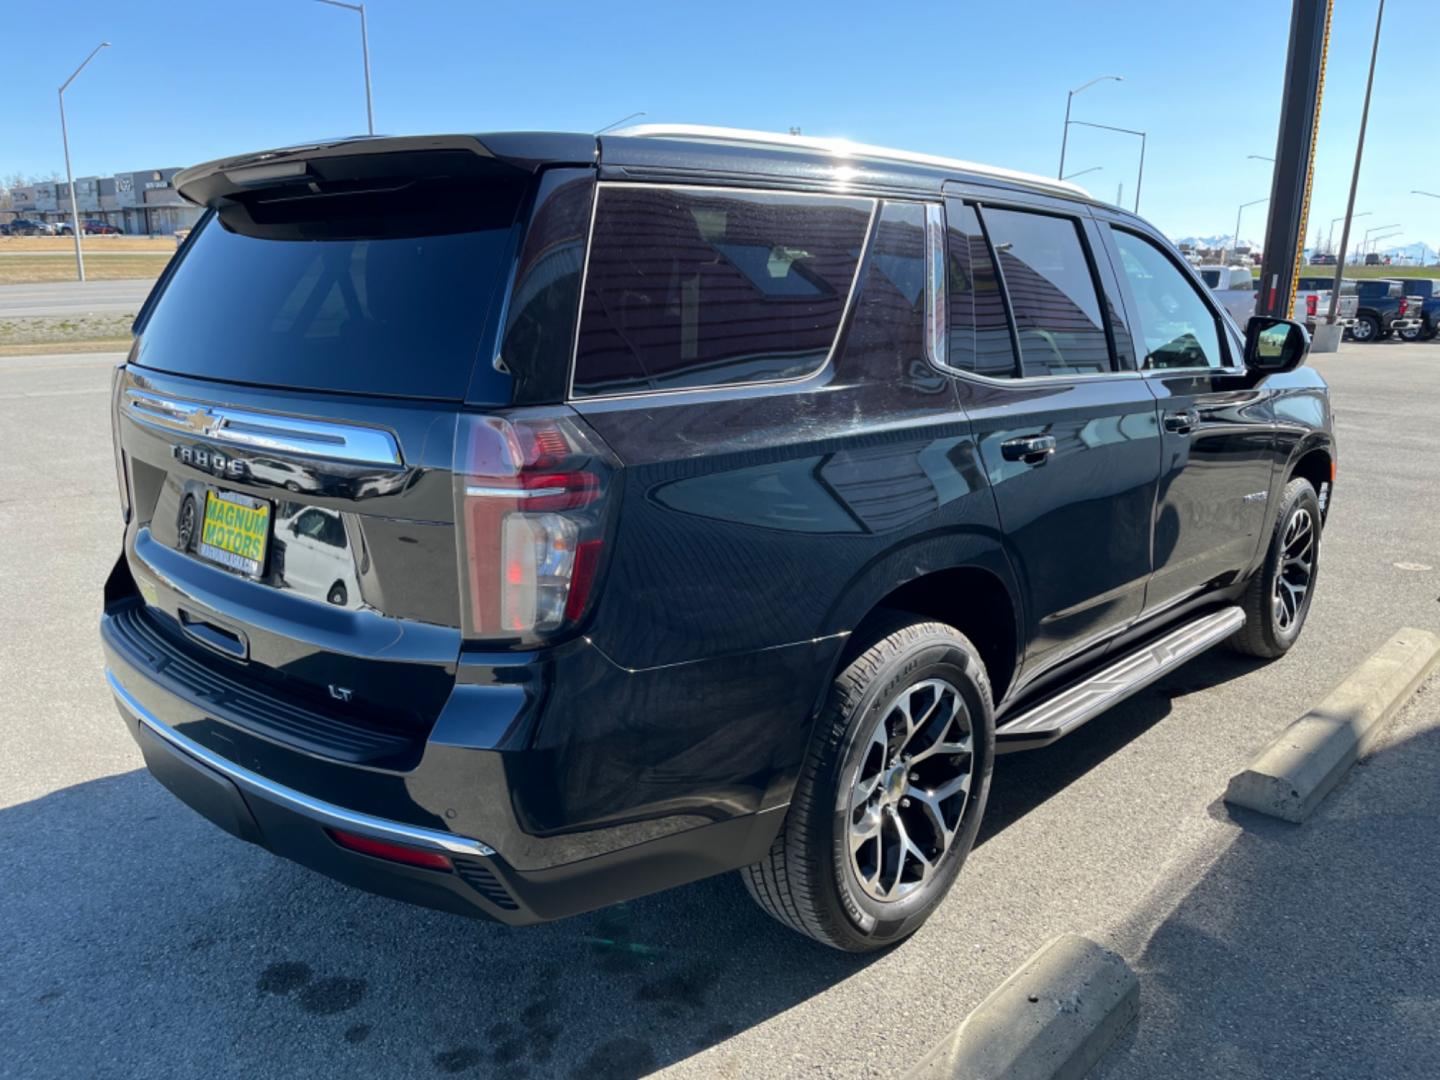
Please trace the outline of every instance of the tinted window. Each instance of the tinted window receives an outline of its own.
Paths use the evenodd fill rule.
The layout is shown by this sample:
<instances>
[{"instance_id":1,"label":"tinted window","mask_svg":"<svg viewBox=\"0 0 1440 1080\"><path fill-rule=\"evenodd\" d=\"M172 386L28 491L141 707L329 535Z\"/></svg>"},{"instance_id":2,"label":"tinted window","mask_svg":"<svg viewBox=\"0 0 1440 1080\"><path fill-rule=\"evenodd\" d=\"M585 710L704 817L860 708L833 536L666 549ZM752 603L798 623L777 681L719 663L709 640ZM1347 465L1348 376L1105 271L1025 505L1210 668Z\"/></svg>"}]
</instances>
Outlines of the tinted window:
<instances>
[{"instance_id":1,"label":"tinted window","mask_svg":"<svg viewBox=\"0 0 1440 1080\"><path fill-rule=\"evenodd\" d=\"M926 351L926 274L925 209L921 204L885 201L879 215L845 343L837 367L845 384L867 379L889 388L915 384L916 380L940 389L945 380L928 362Z\"/></svg>"},{"instance_id":2,"label":"tinted window","mask_svg":"<svg viewBox=\"0 0 1440 1080\"><path fill-rule=\"evenodd\" d=\"M1205 284L1211 288L1216 288L1219 283L1219 270L1204 269L1200 271L1200 275Z\"/></svg>"},{"instance_id":3,"label":"tinted window","mask_svg":"<svg viewBox=\"0 0 1440 1080\"><path fill-rule=\"evenodd\" d=\"M1132 315L1132 331L1138 329L1145 351L1143 367L1155 369L1223 366L1224 362L1215 315L1192 284L1157 246L1137 234L1111 229L1137 309Z\"/></svg>"},{"instance_id":4,"label":"tinted window","mask_svg":"<svg viewBox=\"0 0 1440 1080\"><path fill-rule=\"evenodd\" d=\"M290 200L274 206L234 205L205 222L144 324L139 364L177 373L261 385L449 399L463 399L492 299L502 280L505 250L519 195L514 190L415 183L396 193Z\"/></svg>"},{"instance_id":5,"label":"tinted window","mask_svg":"<svg viewBox=\"0 0 1440 1080\"><path fill-rule=\"evenodd\" d=\"M656 187L602 187L589 254L573 385L575 396L754 382L799 377L818 369L826 360L838 331L873 211L872 199Z\"/></svg>"},{"instance_id":6,"label":"tinted window","mask_svg":"<svg viewBox=\"0 0 1440 1080\"><path fill-rule=\"evenodd\" d=\"M1070 218L988 208L983 211L984 220L1006 290L1019 338L1023 374L1031 376L1096 373L1111 370L1110 352L1094 281L1076 221Z\"/></svg>"},{"instance_id":7,"label":"tinted window","mask_svg":"<svg viewBox=\"0 0 1440 1080\"><path fill-rule=\"evenodd\" d=\"M1003 298L990 253L973 207L950 205L948 216L947 251L947 280L949 337L946 361L949 366L993 377L1009 377L1016 374L1015 357Z\"/></svg>"}]
</instances>

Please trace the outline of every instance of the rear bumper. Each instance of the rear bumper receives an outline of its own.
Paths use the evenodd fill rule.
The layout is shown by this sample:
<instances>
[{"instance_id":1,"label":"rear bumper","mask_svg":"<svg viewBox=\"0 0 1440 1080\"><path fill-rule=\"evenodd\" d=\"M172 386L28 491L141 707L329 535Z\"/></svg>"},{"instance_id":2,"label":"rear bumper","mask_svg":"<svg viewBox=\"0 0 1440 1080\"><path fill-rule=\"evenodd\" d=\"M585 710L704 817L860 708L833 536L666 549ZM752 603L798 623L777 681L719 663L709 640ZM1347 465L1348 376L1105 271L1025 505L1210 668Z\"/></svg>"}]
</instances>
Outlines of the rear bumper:
<instances>
[{"instance_id":1,"label":"rear bumper","mask_svg":"<svg viewBox=\"0 0 1440 1080\"><path fill-rule=\"evenodd\" d=\"M802 694L786 701L777 687L823 658L811 649L777 650L647 673L626 671L582 652L546 662L524 657L509 669L465 661L452 697L414 762L389 767L336 760L309 744L283 745L275 733L244 723L248 711L270 709L273 702L252 702L229 684L178 678L182 657L168 654L162 637L138 638L132 631L134 600L108 606L100 627L108 677L119 711L153 775L184 802L228 832L340 881L397 899L517 925L562 918L750 864L764 857L782 822L804 741ZM329 829L445 856L452 869L420 868L339 846ZM755 710L751 686L780 702L787 724ZM653 709L658 727L640 726L633 709L674 698L675 713ZM700 696L685 680L709 686L713 711L693 708ZM542 670L548 664L565 670L563 677ZM531 695L526 679L543 688Z\"/></svg>"},{"instance_id":2,"label":"rear bumper","mask_svg":"<svg viewBox=\"0 0 1440 1080\"><path fill-rule=\"evenodd\" d=\"M784 807L736 818L558 866L532 871L518 871L481 840L361 813L277 783L220 756L159 718L128 691L112 669L105 674L132 736L140 747L152 775L191 808L233 835L349 885L406 902L518 926L561 918L643 895L757 861L767 851L784 815ZM342 848L330 835L331 828L446 856L452 870L415 867Z\"/></svg>"}]
</instances>

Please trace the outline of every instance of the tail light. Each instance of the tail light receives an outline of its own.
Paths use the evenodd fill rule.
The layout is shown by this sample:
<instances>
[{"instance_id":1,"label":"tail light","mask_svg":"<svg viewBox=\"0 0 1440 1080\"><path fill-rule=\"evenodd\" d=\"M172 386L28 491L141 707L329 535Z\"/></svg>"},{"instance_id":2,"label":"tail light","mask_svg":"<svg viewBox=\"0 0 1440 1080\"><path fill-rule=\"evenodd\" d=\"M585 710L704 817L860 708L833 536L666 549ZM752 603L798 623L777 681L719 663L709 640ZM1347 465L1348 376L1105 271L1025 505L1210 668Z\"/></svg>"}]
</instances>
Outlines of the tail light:
<instances>
[{"instance_id":1,"label":"tail light","mask_svg":"<svg viewBox=\"0 0 1440 1080\"><path fill-rule=\"evenodd\" d=\"M1401 297L1399 301L1398 312L1398 317L1404 317L1407 312L1408 302L1405 297Z\"/></svg>"},{"instance_id":2,"label":"tail light","mask_svg":"<svg viewBox=\"0 0 1440 1080\"><path fill-rule=\"evenodd\" d=\"M118 490L123 523L128 524L131 512L131 506L126 455L121 446L120 427L121 390L124 380L125 364L120 364L114 370L112 376L112 386L111 417L113 453L117 475Z\"/></svg>"},{"instance_id":3,"label":"tail light","mask_svg":"<svg viewBox=\"0 0 1440 1080\"><path fill-rule=\"evenodd\" d=\"M567 631L586 614L603 549L609 486L617 462L600 441L573 413L546 411L495 416L461 415L457 432L455 478L466 636L534 643Z\"/></svg>"},{"instance_id":4,"label":"tail light","mask_svg":"<svg viewBox=\"0 0 1440 1080\"><path fill-rule=\"evenodd\" d=\"M1308 318L1315 318L1318 313L1318 296L1313 293L1306 296L1306 313Z\"/></svg>"}]
</instances>

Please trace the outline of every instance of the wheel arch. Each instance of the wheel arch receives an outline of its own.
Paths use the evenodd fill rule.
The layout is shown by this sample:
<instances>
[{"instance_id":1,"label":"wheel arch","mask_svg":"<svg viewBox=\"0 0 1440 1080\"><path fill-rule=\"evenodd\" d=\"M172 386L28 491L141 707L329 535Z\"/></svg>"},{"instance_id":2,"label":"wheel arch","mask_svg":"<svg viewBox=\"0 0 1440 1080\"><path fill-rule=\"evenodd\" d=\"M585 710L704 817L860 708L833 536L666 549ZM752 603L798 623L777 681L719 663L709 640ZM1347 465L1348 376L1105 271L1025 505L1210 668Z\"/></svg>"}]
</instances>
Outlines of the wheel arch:
<instances>
[{"instance_id":1,"label":"wheel arch","mask_svg":"<svg viewBox=\"0 0 1440 1080\"><path fill-rule=\"evenodd\" d=\"M887 589L870 588L864 605L855 605L852 629L845 647L841 650L829 683L893 621L897 613L932 619L955 627L973 642L985 664L995 703L1000 704L1018 672L1021 652L1020 629L1022 622L1017 590L1003 557L922 569L904 578L892 579Z\"/></svg>"},{"instance_id":2,"label":"wheel arch","mask_svg":"<svg viewBox=\"0 0 1440 1080\"><path fill-rule=\"evenodd\" d=\"M1327 516L1333 490L1335 459L1332 446L1328 441L1322 442L1312 440L1298 448L1285 474L1285 482L1298 478L1306 479L1321 497L1322 520ZM1328 493L1327 486L1331 489Z\"/></svg>"}]
</instances>

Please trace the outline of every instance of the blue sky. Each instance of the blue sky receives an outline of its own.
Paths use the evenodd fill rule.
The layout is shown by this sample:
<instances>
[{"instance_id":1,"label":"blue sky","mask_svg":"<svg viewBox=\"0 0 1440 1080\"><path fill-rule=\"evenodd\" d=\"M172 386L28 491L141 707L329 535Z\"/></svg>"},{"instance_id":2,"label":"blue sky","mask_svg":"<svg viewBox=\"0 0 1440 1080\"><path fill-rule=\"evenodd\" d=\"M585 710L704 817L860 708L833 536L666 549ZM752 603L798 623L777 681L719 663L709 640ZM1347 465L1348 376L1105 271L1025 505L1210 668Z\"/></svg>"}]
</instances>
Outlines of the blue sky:
<instances>
[{"instance_id":1,"label":"blue sky","mask_svg":"<svg viewBox=\"0 0 1440 1080\"><path fill-rule=\"evenodd\" d=\"M1274 155L1290 7L1284 0L1208 3L1011 0L1007 4L710 2L509 3L489 0L370 0L369 15L377 131L388 133L514 129L592 130L640 109L648 122L697 122L831 135L949 155L1054 175L1067 89L1100 74L1121 73L1124 83L1099 83L1075 99L1074 117L1150 132L1140 211L1173 236L1231 232L1238 204L1270 194L1270 165L1246 154ZM308 0L246 0L241 3L51 0L6 5L6 60L0 67L0 174L64 172L54 90L99 39L112 41L66 94L76 175L165 166L365 129L357 17ZM1440 201L1409 194L1412 187L1440 191L1440 146L1423 117L1434 54L1433 3L1390 0L1357 209L1372 211L1356 227L1399 223L1398 242L1440 243ZM1344 211L1375 10L1374 0L1337 0L1313 195L1312 235ZM1123 182L1128 205L1134 198L1136 139L1073 128L1066 171L1101 167L1077 181L1110 200ZM1242 237L1262 238L1265 206L1246 209Z\"/></svg>"}]
</instances>

